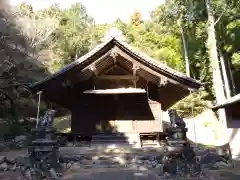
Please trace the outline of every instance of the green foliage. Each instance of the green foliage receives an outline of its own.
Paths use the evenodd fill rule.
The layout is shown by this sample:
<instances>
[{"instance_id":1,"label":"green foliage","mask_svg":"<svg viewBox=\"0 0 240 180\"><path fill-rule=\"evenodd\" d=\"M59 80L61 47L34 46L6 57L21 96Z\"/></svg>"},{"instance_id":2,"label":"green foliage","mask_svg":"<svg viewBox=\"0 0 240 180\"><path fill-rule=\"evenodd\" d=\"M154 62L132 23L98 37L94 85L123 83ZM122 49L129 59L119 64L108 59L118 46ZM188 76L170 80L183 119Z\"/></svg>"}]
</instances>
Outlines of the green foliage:
<instances>
[{"instance_id":1,"label":"green foliage","mask_svg":"<svg viewBox=\"0 0 240 180\"><path fill-rule=\"evenodd\" d=\"M135 11L131 17L131 25L134 26L138 27L139 26L143 23L142 16L142 15L139 11L135 10Z\"/></svg>"},{"instance_id":2,"label":"green foliage","mask_svg":"<svg viewBox=\"0 0 240 180\"><path fill-rule=\"evenodd\" d=\"M235 69L239 71L240 69L240 50L239 52L233 53L231 61L232 61L232 63L235 67Z\"/></svg>"},{"instance_id":3,"label":"green foliage","mask_svg":"<svg viewBox=\"0 0 240 180\"><path fill-rule=\"evenodd\" d=\"M149 49L145 48L143 49L157 59L163 60L167 62L167 64L173 68L184 72L184 64L182 46L182 41L180 31L180 25L182 26L187 48L187 52L190 62L190 66L191 76L200 80L203 84L205 90L190 96L175 105L178 110L183 111L185 116L188 114L191 115L188 105L192 103L194 114L202 111L206 107L205 103L212 100L214 96L212 88L212 76L210 62L206 49L207 33L206 25L207 21L206 5L204 1L198 1L190 0L183 1L175 0L171 1L169 0L164 4L156 8L152 13L151 18L148 22L144 22L145 30L149 35L149 44L144 43L144 32L134 39L139 39L140 35L142 37L138 46L149 47ZM239 67L239 49L240 45L238 40L236 38L240 36L239 19L239 8L240 0L230 1L225 1L221 0L219 1L213 1L214 15L216 19L216 26L215 24L218 47L223 51L223 55L226 61L231 61L236 71Z\"/></svg>"},{"instance_id":4,"label":"green foliage","mask_svg":"<svg viewBox=\"0 0 240 180\"><path fill-rule=\"evenodd\" d=\"M100 43L101 43L101 41L104 36L104 35L108 28L110 28L110 25L108 24L103 24L99 25L92 25L91 30L91 42L90 49L94 48L95 47Z\"/></svg>"},{"instance_id":5,"label":"green foliage","mask_svg":"<svg viewBox=\"0 0 240 180\"><path fill-rule=\"evenodd\" d=\"M203 112L205 109L210 108L211 104L210 101L204 100L208 98L208 93L203 89L199 90L201 91L195 92L194 92L176 104L172 107L172 108L177 110L182 117L196 116L197 115Z\"/></svg>"},{"instance_id":6,"label":"green foliage","mask_svg":"<svg viewBox=\"0 0 240 180\"><path fill-rule=\"evenodd\" d=\"M188 56L190 61L190 66L191 76L201 81L204 85L204 91L202 90L187 97L174 106L174 108L178 109L183 116L188 116L192 114L196 114L202 112L205 107L206 109L209 100L212 100L212 86L210 64L205 45L207 39L206 24L207 17L205 11L200 10L201 8L205 8L205 5L197 2L193 3L186 1L166 1L166 3L157 7L152 13L151 19L137 26L130 23L127 28L127 32L126 36L129 43L160 61L165 63L171 67L182 72L185 72L185 67L184 54L182 46L182 39L178 22L181 21L182 27L184 31L184 36L186 43Z\"/></svg>"},{"instance_id":7,"label":"green foliage","mask_svg":"<svg viewBox=\"0 0 240 180\"><path fill-rule=\"evenodd\" d=\"M54 71L66 64L67 64L73 61L77 58L83 55L89 51L90 43L91 38L89 33L90 31L90 27L93 22L92 18L87 15L85 7L81 4L74 4L69 9L65 9L61 11L58 15L59 23L58 27L53 34L54 40L49 48L50 48L53 54L53 64L55 64L52 71Z\"/></svg>"},{"instance_id":8,"label":"green foliage","mask_svg":"<svg viewBox=\"0 0 240 180\"><path fill-rule=\"evenodd\" d=\"M87 15L86 8L82 4L78 3L73 5L67 9L60 9L57 3L48 8L33 12L31 6L24 4L20 4L20 11L19 16L22 16L23 18L30 17L30 20L36 24L40 21L42 29L37 35L36 33L36 38L39 38L40 34L44 36L45 41L41 42L41 47L39 48L44 50L43 52L47 54L50 61L46 62L47 67L50 72L53 72L59 69L65 65L72 62L72 61L88 52L92 42L92 32L93 19ZM43 31L45 28L46 32ZM45 23L49 22L49 24Z\"/></svg>"},{"instance_id":9,"label":"green foliage","mask_svg":"<svg viewBox=\"0 0 240 180\"><path fill-rule=\"evenodd\" d=\"M137 12L137 16L136 11L135 13L131 19L135 19L135 20L132 20L130 24L128 24L126 32L126 37L128 42L140 50L148 54L161 62L165 63L171 67L180 71L184 71L184 65L183 67L184 62L182 58L181 49L181 42L178 36L178 34L170 34L172 33L166 31L167 28L164 26L159 27L158 25L159 24L154 21L154 16L152 20L144 22L140 19L136 20L136 18L136 17L140 18L141 17ZM155 17L157 16L155 12ZM138 23L135 22L137 21Z\"/></svg>"}]
</instances>

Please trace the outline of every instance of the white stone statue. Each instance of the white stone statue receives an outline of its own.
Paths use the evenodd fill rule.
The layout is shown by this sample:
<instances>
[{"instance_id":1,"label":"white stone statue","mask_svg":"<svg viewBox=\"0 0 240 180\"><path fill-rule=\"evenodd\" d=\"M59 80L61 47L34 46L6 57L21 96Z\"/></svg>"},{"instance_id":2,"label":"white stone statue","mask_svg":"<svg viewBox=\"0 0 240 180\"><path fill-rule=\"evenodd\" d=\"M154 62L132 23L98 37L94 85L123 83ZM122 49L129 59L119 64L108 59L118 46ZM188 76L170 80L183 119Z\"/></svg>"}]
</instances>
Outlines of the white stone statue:
<instances>
[{"instance_id":1,"label":"white stone statue","mask_svg":"<svg viewBox=\"0 0 240 180\"><path fill-rule=\"evenodd\" d=\"M49 110L47 110L43 117L40 118L39 122L38 127L52 127L52 126L54 119L56 111L51 109Z\"/></svg>"}]
</instances>

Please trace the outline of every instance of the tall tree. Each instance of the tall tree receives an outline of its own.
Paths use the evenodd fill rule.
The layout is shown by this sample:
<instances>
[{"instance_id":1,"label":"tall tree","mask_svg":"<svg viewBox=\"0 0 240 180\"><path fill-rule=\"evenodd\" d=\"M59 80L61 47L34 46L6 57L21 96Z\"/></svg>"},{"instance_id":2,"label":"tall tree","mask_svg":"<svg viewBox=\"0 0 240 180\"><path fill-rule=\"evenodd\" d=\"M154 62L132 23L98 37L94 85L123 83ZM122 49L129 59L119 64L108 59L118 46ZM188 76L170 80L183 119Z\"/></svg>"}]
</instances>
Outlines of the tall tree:
<instances>
[{"instance_id":1,"label":"tall tree","mask_svg":"<svg viewBox=\"0 0 240 180\"><path fill-rule=\"evenodd\" d=\"M18 14L8 5L7 1L0 0L0 50L1 48L0 55L0 118L6 119L12 133L20 133L19 118L22 116L27 116L35 114L35 103L34 98L28 89L27 86L32 83L45 77L45 69L41 62L41 58L36 58L39 57L39 52L36 46L31 46L32 42L32 38L28 36L25 30L29 28L28 23L22 24ZM32 13L29 7L30 12L26 14L30 15Z\"/></svg>"},{"instance_id":2,"label":"tall tree","mask_svg":"<svg viewBox=\"0 0 240 180\"><path fill-rule=\"evenodd\" d=\"M131 17L131 24L135 26L140 26L143 22L142 18L142 14L137 10L135 10Z\"/></svg>"},{"instance_id":3,"label":"tall tree","mask_svg":"<svg viewBox=\"0 0 240 180\"><path fill-rule=\"evenodd\" d=\"M224 92L224 86L220 68L218 56L217 45L215 30L215 21L213 12L212 7L211 0L206 0L206 6L208 14L208 28L207 33L208 31L207 47L209 56L211 63L212 72L213 82L213 86L217 103L219 104L225 100L226 98ZM220 122L221 120L224 124L226 123L226 119L225 110L223 109L218 110Z\"/></svg>"}]
</instances>

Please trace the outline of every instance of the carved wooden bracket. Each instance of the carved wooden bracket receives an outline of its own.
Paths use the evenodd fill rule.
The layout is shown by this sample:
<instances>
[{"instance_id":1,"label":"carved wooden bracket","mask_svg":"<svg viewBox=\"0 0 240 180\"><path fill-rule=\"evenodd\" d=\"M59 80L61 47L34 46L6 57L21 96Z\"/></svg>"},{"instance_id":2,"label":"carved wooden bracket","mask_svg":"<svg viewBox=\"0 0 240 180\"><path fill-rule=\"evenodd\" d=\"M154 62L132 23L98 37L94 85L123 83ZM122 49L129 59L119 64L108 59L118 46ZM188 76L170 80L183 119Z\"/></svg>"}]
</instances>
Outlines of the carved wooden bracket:
<instances>
[{"instance_id":1,"label":"carved wooden bracket","mask_svg":"<svg viewBox=\"0 0 240 180\"><path fill-rule=\"evenodd\" d=\"M159 79L158 87L162 87L168 84L168 81L166 77L165 76L161 76L160 81Z\"/></svg>"},{"instance_id":2,"label":"carved wooden bracket","mask_svg":"<svg viewBox=\"0 0 240 180\"><path fill-rule=\"evenodd\" d=\"M113 59L115 65L117 63L117 59L116 58L118 55L118 53L116 49L114 47L111 51L110 55Z\"/></svg>"},{"instance_id":3,"label":"carved wooden bracket","mask_svg":"<svg viewBox=\"0 0 240 180\"><path fill-rule=\"evenodd\" d=\"M93 64L89 67L89 71L90 69L97 77L98 72L97 74L97 69L95 64Z\"/></svg>"},{"instance_id":4,"label":"carved wooden bracket","mask_svg":"<svg viewBox=\"0 0 240 180\"><path fill-rule=\"evenodd\" d=\"M135 63L133 63L133 68L132 66L133 74L134 78L136 75L137 70L141 69L140 68L140 66ZM134 84L134 88L136 88L137 87L136 80L134 80L133 83Z\"/></svg>"},{"instance_id":5,"label":"carved wooden bracket","mask_svg":"<svg viewBox=\"0 0 240 180\"><path fill-rule=\"evenodd\" d=\"M138 71L140 68L140 66L136 64L133 64L132 71L133 69L133 76L136 76L137 69Z\"/></svg>"}]
</instances>

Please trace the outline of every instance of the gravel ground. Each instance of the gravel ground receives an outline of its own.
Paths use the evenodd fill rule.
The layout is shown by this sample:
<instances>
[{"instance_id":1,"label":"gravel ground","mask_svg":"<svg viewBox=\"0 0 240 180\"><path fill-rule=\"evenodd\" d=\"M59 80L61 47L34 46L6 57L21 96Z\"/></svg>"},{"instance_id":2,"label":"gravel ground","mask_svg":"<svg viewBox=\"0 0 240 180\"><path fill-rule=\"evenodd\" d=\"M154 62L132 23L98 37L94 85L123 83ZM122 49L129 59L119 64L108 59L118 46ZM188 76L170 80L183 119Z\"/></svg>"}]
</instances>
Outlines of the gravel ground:
<instances>
[{"instance_id":1,"label":"gravel ground","mask_svg":"<svg viewBox=\"0 0 240 180\"><path fill-rule=\"evenodd\" d=\"M214 176L216 180L240 180L240 161L234 161L234 168L229 169L225 169L213 171L211 172Z\"/></svg>"},{"instance_id":2,"label":"gravel ground","mask_svg":"<svg viewBox=\"0 0 240 180\"><path fill-rule=\"evenodd\" d=\"M72 171L66 172L63 179L66 180L80 180L78 179L85 180L112 180L114 177L114 180L156 180L157 176L153 173L148 171L139 171L127 169L121 169L117 168L109 169L105 169L99 168L101 169L90 170Z\"/></svg>"},{"instance_id":3,"label":"gravel ground","mask_svg":"<svg viewBox=\"0 0 240 180\"><path fill-rule=\"evenodd\" d=\"M121 168L103 168L99 166L95 168L84 166L80 166L67 171L64 173L63 180L95 180L93 179L100 180L113 180L113 176L115 180L151 180L162 179L157 176L157 170L151 170L144 168L129 167ZM110 149L112 148L105 149L102 147L95 148L97 147L90 148L84 147L66 147L60 149L60 154L67 155L77 154L88 155L93 155L97 156L97 155L120 154L127 154L132 156L139 155L159 154L161 150L158 148L138 149L122 148ZM235 161L234 164L235 165L233 169L225 169L210 171L211 175L213 176L215 180L240 180L240 162ZM0 152L0 156L4 156L14 158L19 156L23 156L27 154L27 150L14 150L16 151ZM15 180L18 175L19 177L19 172L5 171L7 172L0 172L0 180Z\"/></svg>"}]
</instances>

